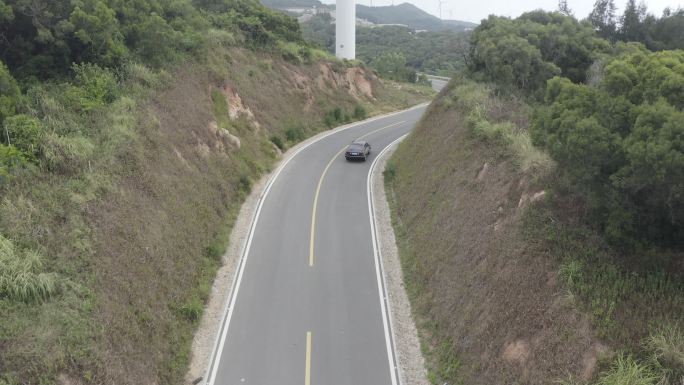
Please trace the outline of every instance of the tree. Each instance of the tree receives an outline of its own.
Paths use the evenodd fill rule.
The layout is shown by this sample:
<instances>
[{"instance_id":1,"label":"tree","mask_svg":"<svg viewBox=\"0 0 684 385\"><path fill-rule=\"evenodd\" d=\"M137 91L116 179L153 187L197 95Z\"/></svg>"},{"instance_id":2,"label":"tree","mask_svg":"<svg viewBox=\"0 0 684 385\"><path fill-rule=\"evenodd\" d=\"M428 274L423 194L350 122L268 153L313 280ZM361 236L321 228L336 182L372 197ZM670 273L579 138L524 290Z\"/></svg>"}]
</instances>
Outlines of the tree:
<instances>
[{"instance_id":1,"label":"tree","mask_svg":"<svg viewBox=\"0 0 684 385\"><path fill-rule=\"evenodd\" d=\"M408 74L407 75L406 59L403 54L396 52L387 52L380 55L370 63L382 76L392 79L404 81L407 80Z\"/></svg>"},{"instance_id":2,"label":"tree","mask_svg":"<svg viewBox=\"0 0 684 385\"><path fill-rule=\"evenodd\" d=\"M0 126L6 118L15 114L17 105L21 96L19 88L16 82L10 73L6 65L0 60Z\"/></svg>"},{"instance_id":3,"label":"tree","mask_svg":"<svg viewBox=\"0 0 684 385\"><path fill-rule=\"evenodd\" d=\"M556 75L563 75L575 82L585 81L587 71L599 54L608 50L609 46L608 41L598 38L590 26L580 23L575 19L556 12L533 11L524 14L513 20L506 18L491 16L477 27L471 36L471 51L469 68L475 72L483 75L486 80L493 81L504 87L516 86L530 93L534 93L543 89L547 80Z\"/></svg>"},{"instance_id":4,"label":"tree","mask_svg":"<svg viewBox=\"0 0 684 385\"><path fill-rule=\"evenodd\" d=\"M22 114L18 114L7 118L4 122L4 141L7 145L11 145L20 150L28 158L34 158L38 153L41 139L43 132L40 122L36 118Z\"/></svg>"},{"instance_id":5,"label":"tree","mask_svg":"<svg viewBox=\"0 0 684 385\"><path fill-rule=\"evenodd\" d=\"M636 4L636 0L628 0L627 4L621 19L620 35L623 40L628 41L644 41L645 33L643 22L646 16L646 7L642 1L639 5Z\"/></svg>"},{"instance_id":6,"label":"tree","mask_svg":"<svg viewBox=\"0 0 684 385\"><path fill-rule=\"evenodd\" d=\"M7 4L2 0L0 0L0 22L2 23L6 23L11 22L14 17L13 10L11 6Z\"/></svg>"},{"instance_id":7,"label":"tree","mask_svg":"<svg viewBox=\"0 0 684 385\"><path fill-rule=\"evenodd\" d=\"M558 11L562 14L566 16L572 16L573 14L572 10L569 7L567 0L559 0L558 5Z\"/></svg>"},{"instance_id":8,"label":"tree","mask_svg":"<svg viewBox=\"0 0 684 385\"><path fill-rule=\"evenodd\" d=\"M544 106L535 115L531 132L535 144L545 147L557 162L571 189L585 200L593 213L592 221L599 224L611 241L624 246L635 246L642 242L651 242L664 246L684 247L684 200L681 195L684 190L684 65L684 51L649 53L642 51L631 51L609 61L606 66L603 82L597 87L575 84L564 78L554 78L548 82Z\"/></svg>"},{"instance_id":9,"label":"tree","mask_svg":"<svg viewBox=\"0 0 684 385\"><path fill-rule=\"evenodd\" d=\"M616 8L613 0L597 0L594 5L593 9L588 18L588 20L598 33L602 37L613 42L616 38L617 25L616 24Z\"/></svg>"},{"instance_id":10,"label":"tree","mask_svg":"<svg viewBox=\"0 0 684 385\"><path fill-rule=\"evenodd\" d=\"M76 5L68 20L69 26L75 37L85 46L79 50L82 54L76 62L89 61L109 65L117 65L127 52L114 10L110 9L102 0L84 0Z\"/></svg>"}]
</instances>

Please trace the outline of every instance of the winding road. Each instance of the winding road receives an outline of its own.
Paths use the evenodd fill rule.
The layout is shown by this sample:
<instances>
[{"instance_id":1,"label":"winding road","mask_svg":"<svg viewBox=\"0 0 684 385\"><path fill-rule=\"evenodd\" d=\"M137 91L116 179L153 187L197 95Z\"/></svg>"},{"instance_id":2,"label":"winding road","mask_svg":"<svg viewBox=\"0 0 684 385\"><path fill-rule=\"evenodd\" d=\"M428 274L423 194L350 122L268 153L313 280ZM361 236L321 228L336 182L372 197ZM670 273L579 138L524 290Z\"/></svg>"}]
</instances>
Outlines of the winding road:
<instances>
[{"instance_id":1,"label":"winding road","mask_svg":"<svg viewBox=\"0 0 684 385\"><path fill-rule=\"evenodd\" d=\"M382 150L412 129L426 109L425 105L393 114L357 123L336 130L305 147L288 159L274 174L261 199L242 259L226 316L206 379L206 384L305 385L396 385L398 380L381 268L378 259L369 207L368 178L372 162ZM354 139L366 139L372 146L372 154L366 162L347 162L341 151Z\"/></svg>"}]
</instances>

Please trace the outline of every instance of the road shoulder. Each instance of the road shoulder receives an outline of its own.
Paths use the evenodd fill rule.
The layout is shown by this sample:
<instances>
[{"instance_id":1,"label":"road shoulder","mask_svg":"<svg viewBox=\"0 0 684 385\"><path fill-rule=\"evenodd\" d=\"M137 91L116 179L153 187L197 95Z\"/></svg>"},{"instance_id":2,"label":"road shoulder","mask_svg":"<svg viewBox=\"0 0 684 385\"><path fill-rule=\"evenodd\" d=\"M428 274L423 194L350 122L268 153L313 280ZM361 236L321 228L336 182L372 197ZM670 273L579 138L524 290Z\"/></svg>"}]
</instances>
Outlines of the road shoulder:
<instances>
[{"instance_id":1,"label":"road shoulder","mask_svg":"<svg viewBox=\"0 0 684 385\"><path fill-rule=\"evenodd\" d=\"M391 219L391 213L384 188L383 173L387 163L398 143L394 143L391 148L384 152L372 171L371 179L374 205L374 218L378 239L378 245L382 257L387 294L390 302L390 316L392 320L392 329L399 369L400 383L406 385L429 385L424 359L421 352L420 342L412 314L409 300L404 287L403 275Z\"/></svg>"}]
</instances>

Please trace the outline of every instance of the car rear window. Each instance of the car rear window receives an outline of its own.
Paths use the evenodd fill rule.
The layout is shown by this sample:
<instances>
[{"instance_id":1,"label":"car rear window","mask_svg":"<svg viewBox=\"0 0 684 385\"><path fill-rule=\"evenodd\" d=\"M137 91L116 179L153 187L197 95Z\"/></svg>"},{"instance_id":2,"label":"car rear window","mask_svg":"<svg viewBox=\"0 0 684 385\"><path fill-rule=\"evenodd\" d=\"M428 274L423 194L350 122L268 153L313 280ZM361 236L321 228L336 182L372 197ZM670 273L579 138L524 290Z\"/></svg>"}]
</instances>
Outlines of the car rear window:
<instances>
[{"instance_id":1,"label":"car rear window","mask_svg":"<svg viewBox=\"0 0 684 385\"><path fill-rule=\"evenodd\" d=\"M363 148L363 146L355 144L349 146L349 150L357 151L361 151Z\"/></svg>"}]
</instances>

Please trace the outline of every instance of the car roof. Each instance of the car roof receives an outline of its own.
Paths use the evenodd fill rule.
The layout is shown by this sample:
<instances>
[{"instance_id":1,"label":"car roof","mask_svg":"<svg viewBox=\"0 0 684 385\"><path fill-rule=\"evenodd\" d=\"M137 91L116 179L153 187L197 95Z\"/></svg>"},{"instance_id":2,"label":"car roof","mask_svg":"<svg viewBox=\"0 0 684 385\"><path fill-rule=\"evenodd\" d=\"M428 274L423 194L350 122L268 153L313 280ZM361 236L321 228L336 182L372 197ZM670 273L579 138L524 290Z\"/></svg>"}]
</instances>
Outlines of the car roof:
<instances>
[{"instance_id":1,"label":"car roof","mask_svg":"<svg viewBox=\"0 0 684 385\"><path fill-rule=\"evenodd\" d=\"M364 145L368 142L360 140L356 140L351 143L353 145Z\"/></svg>"}]
</instances>

